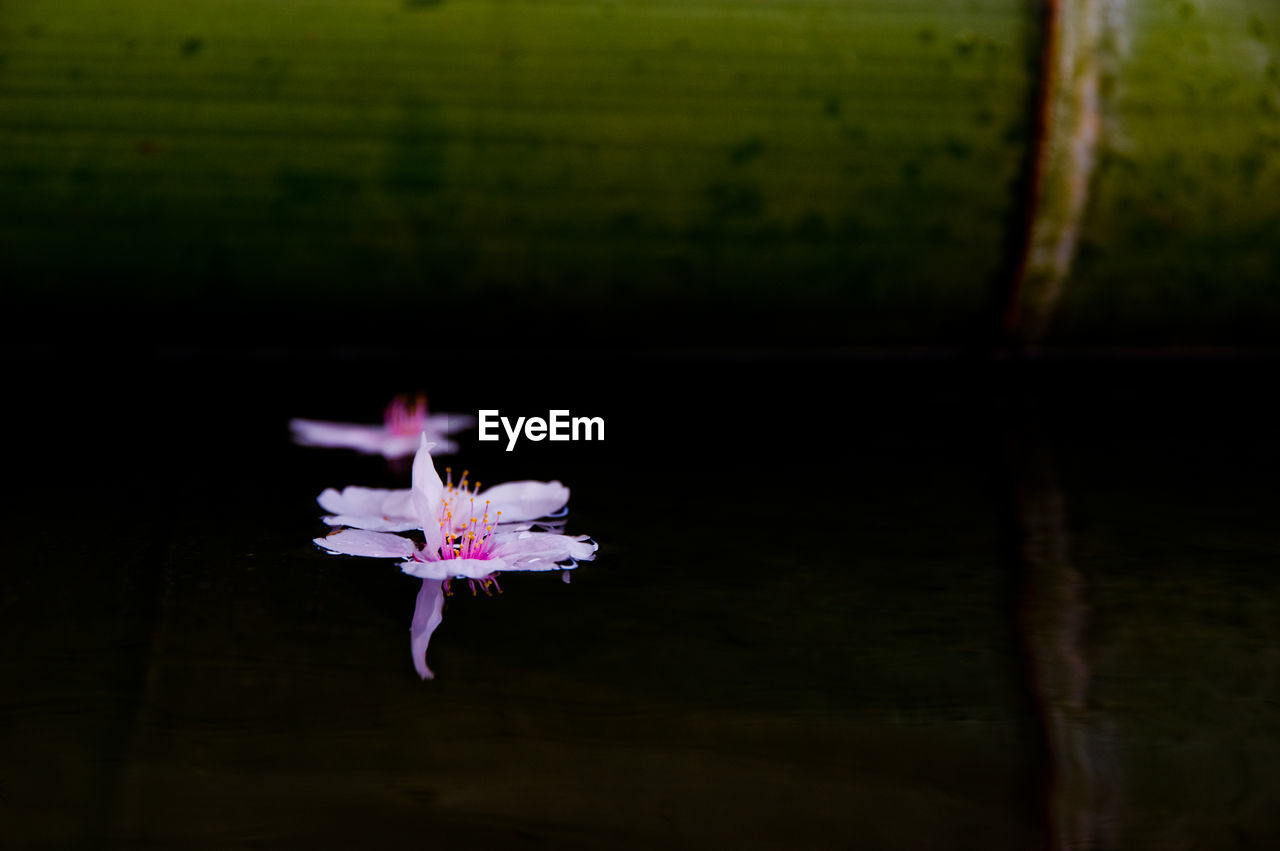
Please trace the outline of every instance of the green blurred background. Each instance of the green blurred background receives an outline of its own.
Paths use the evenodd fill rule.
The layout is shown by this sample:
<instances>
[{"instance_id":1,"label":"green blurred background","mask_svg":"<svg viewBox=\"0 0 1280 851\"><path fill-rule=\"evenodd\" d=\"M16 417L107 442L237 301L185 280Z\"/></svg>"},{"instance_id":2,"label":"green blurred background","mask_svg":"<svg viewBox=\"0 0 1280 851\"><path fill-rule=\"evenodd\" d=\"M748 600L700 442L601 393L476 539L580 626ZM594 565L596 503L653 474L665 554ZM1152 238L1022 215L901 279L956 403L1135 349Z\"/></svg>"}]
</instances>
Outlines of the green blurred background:
<instances>
[{"instance_id":1,"label":"green blurred background","mask_svg":"<svg viewBox=\"0 0 1280 851\"><path fill-rule=\"evenodd\" d=\"M0 261L11 334L89 328L105 334L198 334L208 339L400 339L428 328L515 339L649 343L965 344L988 339L1007 296L1027 227L1045 8L1023 0L742 0L640 0L533 2L494 0L189 0L6 2L0 9ZM1269 342L1280 318L1280 6L1269 0L1133 0L1108 6L1102 136L1079 248L1046 342L1061 344L1253 345Z\"/></svg>"}]
</instances>

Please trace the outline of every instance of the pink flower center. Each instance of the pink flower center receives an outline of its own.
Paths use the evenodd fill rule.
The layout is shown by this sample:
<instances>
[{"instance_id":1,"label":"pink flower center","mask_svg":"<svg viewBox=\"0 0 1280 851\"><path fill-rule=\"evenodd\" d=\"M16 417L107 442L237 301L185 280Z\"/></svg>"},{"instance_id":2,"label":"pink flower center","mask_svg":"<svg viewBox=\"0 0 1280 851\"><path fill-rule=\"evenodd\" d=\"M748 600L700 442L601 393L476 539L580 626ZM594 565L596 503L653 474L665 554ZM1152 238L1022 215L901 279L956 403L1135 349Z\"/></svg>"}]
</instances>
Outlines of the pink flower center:
<instances>
[{"instance_id":1,"label":"pink flower center","mask_svg":"<svg viewBox=\"0 0 1280 851\"><path fill-rule=\"evenodd\" d=\"M480 482L468 483L469 472L464 470L460 482L455 485L452 480L452 469L447 467L445 491L442 500L439 525L442 535L442 542L437 552L417 552L413 557L415 561L424 562L447 561L460 559L489 560L496 558L494 532L500 521L501 510L490 513L490 500L485 500L478 505L476 496L480 489ZM467 580L473 595L478 587L488 595L502 591L495 572L485 577ZM443 586L446 595L452 596L451 579L446 579Z\"/></svg>"},{"instance_id":2,"label":"pink flower center","mask_svg":"<svg viewBox=\"0 0 1280 851\"><path fill-rule=\"evenodd\" d=\"M489 501L485 501L483 506L476 507L474 497L467 501L468 516L455 519L449 501L445 501L440 526L444 539L439 551L441 560L460 559L478 559L485 560L494 558L494 542L493 531L498 521L499 511L491 518L488 512Z\"/></svg>"},{"instance_id":3,"label":"pink flower center","mask_svg":"<svg viewBox=\"0 0 1280 851\"><path fill-rule=\"evenodd\" d=\"M443 561L458 559L470 559L487 560L495 557L494 531L500 522L501 510L490 513L490 500L477 501L481 483L468 481L469 471L464 470L460 482L455 484L452 479L452 467L447 467L445 489L441 504L439 526L443 538L438 553L424 553L420 560Z\"/></svg>"},{"instance_id":4,"label":"pink flower center","mask_svg":"<svg viewBox=\"0 0 1280 851\"><path fill-rule=\"evenodd\" d=\"M425 393L418 393L412 400L406 395L397 395L386 408L384 418L385 426L392 434L412 437L421 433L426 422L428 413Z\"/></svg>"}]
</instances>

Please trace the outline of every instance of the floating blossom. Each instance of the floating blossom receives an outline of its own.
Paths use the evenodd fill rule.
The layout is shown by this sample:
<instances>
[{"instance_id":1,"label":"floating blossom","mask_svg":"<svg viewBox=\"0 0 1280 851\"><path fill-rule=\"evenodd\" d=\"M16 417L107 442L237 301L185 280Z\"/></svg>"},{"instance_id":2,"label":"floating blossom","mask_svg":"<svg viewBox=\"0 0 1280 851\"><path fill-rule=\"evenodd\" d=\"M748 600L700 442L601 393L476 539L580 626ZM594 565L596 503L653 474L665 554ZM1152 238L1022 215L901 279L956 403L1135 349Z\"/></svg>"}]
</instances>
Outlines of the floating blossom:
<instances>
[{"instance_id":1,"label":"floating blossom","mask_svg":"<svg viewBox=\"0 0 1280 851\"><path fill-rule=\"evenodd\" d=\"M414 461L409 504L424 538L423 543L390 532L348 528L314 540L316 544L334 554L399 559L402 571L423 580L411 627L411 646L415 667L424 680L433 677L425 658L430 637L442 619L444 597L451 592L450 582L466 579L473 593L479 588L488 594L501 590L496 577L502 571L546 571L571 569L579 561L593 560L597 545L587 537L524 530L504 532L502 512L461 486L446 486L435 469L430 452L432 445L423 435Z\"/></svg>"},{"instance_id":2,"label":"floating blossom","mask_svg":"<svg viewBox=\"0 0 1280 851\"><path fill-rule=\"evenodd\" d=\"M389 459L401 458L413 454L419 445L419 438L423 435L436 444L438 454L455 453L459 448L446 436L474 426L474 417L458 414L428 414L426 395L420 393L411 400L408 396L397 396L386 408L383 426L365 425L298 419L289 421L295 442L307 446L354 449L367 454L380 454Z\"/></svg>"},{"instance_id":3,"label":"floating blossom","mask_svg":"<svg viewBox=\"0 0 1280 851\"><path fill-rule=\"evenodd\" d=\"M549 528L566 513L570 490L559 482L518 481L503 483L482 491L480 482L468 482L469 471L464 471L459 482L454 485L451 468L446 468L446 480L444 488L444 513L454 517L459 532L470 516L471 506L479 505L493 516L501 515L503 531L509 531L510 524L522 524L522 529L533 528L529 521L540 520L538 527ZM320 494L317 501L330 514L322 519L329 525L376 531L395 532L421 529L421 520L412 504L412 489L381 489L350 486L338 491L330 487Z\"/></svg>"}]
</instances>

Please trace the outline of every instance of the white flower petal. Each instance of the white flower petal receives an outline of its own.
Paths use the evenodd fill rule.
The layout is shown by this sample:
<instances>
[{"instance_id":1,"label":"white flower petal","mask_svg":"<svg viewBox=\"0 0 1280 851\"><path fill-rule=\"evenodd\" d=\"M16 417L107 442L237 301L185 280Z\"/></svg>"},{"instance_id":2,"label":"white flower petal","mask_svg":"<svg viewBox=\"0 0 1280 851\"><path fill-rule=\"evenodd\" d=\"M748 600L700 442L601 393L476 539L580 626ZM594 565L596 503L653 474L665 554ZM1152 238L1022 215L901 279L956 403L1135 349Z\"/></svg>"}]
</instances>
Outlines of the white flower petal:
<instances>
[{"instance_id":1,"label":"white flower petal","mask_svg":"<svg viewBox=\"0 0 1280 851\"><path fill-rule=\"evenodd\" d=\"M320 494L317 502L331 514L323 518L327 524L377 531L405 531L423 528L418 503L428 506L437 487L441 497L444 492L431 455L440 446L427 441L426 452L415 458L415 479L421 486L422 496L415 498L413 489L385 489L350 486L339 491L330 487ZM478 511L485 511L484 500L489 502L487 509L492 519L501 511L503 528L519 522L521 530L532 528L528 521L564 513L569 497L569 489L559 482L518 481L499 484L481 492L472 500L465 501L479 505L464 505L460 495L455 497L451 505L458 528L465 526L473 508ZM563 524L562 520L554 524L537 524L544 530ZM437 527L439 507L431 513Z\"/></svg>"},{"instance_id":2,"label":"white flower petal","mask_svg":"<svg viewBox=\"0 0 1280 851\"><path fill-rule=\"evenodd\" d=\"M342 529L322 538L313 539L316 544L332 553L381 558L412 558L417 551L417 546L412 540L393 534L355 529Z\"/></svg>"},{"instance_id":3,"label":"white flower petal","mask_svg":"<svg viewBox=\"0 0 1280 851\"><path fill-rule=\"evenodd\" d=\"M377 451L388 459L402 458L414 453L419 445L419 436L398 434L390 432L384 429L380 447Z\"/></svg>"},{"instance_id":4,"label":"white flower petal","mask_svg":"<svg viewBox=\"0 0 1280 851\"><path fill-rule=\"evenodd\" d=\"M407 531L419 528L416 517L411 508L411 491L407 489L379 489L350 486L340 491L330 488L320 494L317 501L324 509L336 513L323 517L324 522L332 526L343 526L374 531Z\"/></svg>"},{"instance_id":5,"label":"white flower petal","mask_svg":"<svg viewBox=\"0 0 1280 851\"><path fill-rule=\"evenodd\" d=\"M500 557L490 559L453 559L423 562L407 561L400 565L404 573L420 578L441 580L461 577L475 579L486 577L494 573L512 569L508 561Z\"/></svg>"},{"instance_id":6,"label":"white flower petal","mask_svg":"<svg viewBox=\"0 0 1280 851\"><path fill-rule=\"evenodd\" d=\"M296 442L302 445L335 448L348 448L370 454L382 454L386 434L384 427L298 419L294 419L289 422Z\"/></svg>"},{"instance_id":7,"label":"white flower petal","mask_svg":"<svg viewBox=\"0 0 1280 851\"><path fill-rule=\"evenodd\" d=\"M402 532L419 530L419 525L416 519L406 518L390 518L380 515L326 515L321 518L323 522L330 526L381 532Z\"/></svg>"},{"instance_id":8,"label":"white flower petal","mask_svg":"<svg viewBox=\"0 0 1280 851\"><path fill-rule=\"evenodd\" d=\"M593 559L598 545L586 536L570 536L551 533L521 532L498 535L495 550L508 564L506 569L533 571L563 569L564 565L557 563L568 560L581 561Z\"/></svg>"},{"instance_id":9,"label":"white flower petal","mask_svg":"<svg viewBox=\"0 0 1280 851\"><path fill-rule=\"evenodd\" d=\"M459 445L452 440L437 433L433 433L425 430L424 434L434 441L435 445L431 452L436 456L455 454L459 451Z\"/></svg>"},{"instance_id":10,"label":"white flower petal","mask_svg":"<svg viewBox=\"0 0 1280 851\"><path fill-rule=\"evenodd\" d=\"M333 514L384 514L387 501L394 496L401 502L408 503L408 491L350 486L339 491L329 487L318 496L317 501L322 508Z\"/></svg>"},{"instance_id":11,"label":"white flower petal","mask_svg":"<svg viewBox=\"0 0 1280 851\"><path fill-rule=\"evenodd\" d=\"M490 514L501 510L503 522L534 520L554 513L565 507L569 500L570 490L558 481L547 482L531 481L514 481L500 484L482 491L477 497L477 502L490 501Z\"/></svg>"},{"instance_id":12,"label":"white flower petal","mask_svg":"<svg viewBox=\"0 0 1280 851\"><path fill-rule=\"evenodd\" d=\"M425 429L436 434L447 435L475 427L477 418L468 414L446 413L430 414L426 420ZM436 448L436 454L443 454L442 449Z\"/></svg>"},{"instance_id":13,"label":"white flower petal","mask_svg":"<svg viewBox=\"0 0 1280 851\"><path fill-rule=\"evenodd\" d=\"M433 445L423 433L412 467L412 489L411 500L414 514L424 534L426 551L433 552L438 551L443 539L442 533L439 527L439 514L444 486L435 468L431 453Z\"/></svg>"}]
</instances>

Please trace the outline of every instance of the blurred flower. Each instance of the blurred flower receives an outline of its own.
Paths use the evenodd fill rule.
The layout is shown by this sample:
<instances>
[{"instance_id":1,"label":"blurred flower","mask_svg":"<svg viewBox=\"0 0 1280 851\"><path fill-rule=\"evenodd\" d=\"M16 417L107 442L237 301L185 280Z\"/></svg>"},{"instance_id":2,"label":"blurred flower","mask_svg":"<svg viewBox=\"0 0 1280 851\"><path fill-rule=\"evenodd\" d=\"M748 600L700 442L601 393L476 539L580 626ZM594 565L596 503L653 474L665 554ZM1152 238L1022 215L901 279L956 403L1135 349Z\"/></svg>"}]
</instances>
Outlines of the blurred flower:
<instances>
[{"instance_id":1,"label":"blurred flower","mask_svg":"<svg viewBox=\"0 0 1280 851\"><path fill-rule=\"evenodd\" d=\"M437 446L437 454L449 454L457 451L459 447L446 436L476 425L474 417L460 414L428 414L426 395L420 393L411 400L406 396L397 396L386 408L383 425L366 425L298 419L290 420L295 442L307 446L353 449L368 454L380 454L390 460L410 455L418 448L420 436L424 435Z\"/></svg>"},{"instance_id":2,"label":"blurred flower","mask_svg":"<svg viewBox=\"0 0 1280 851\"><path fill-rule=\"evenodd\" d=\"M593 560L597 545L587 537L528 531L501 531L499 512L471 496L459 500L460 489L445 485L435 469L429 441L423 435L414 463L408 506L417 518L416 528L422 531L424 543L391 532L344 528L314 542L334 554L399 559L402 571L423 580L411 628L411 644L415 667L424 680L433 676L424 659L430 636L442 620L443 598L451 592L450 582L465 578L474 594L477 587L489 594L498 589L497 574L503 571L545 571L570 569L579 561Z\"/></svg>"}]
</instances>

